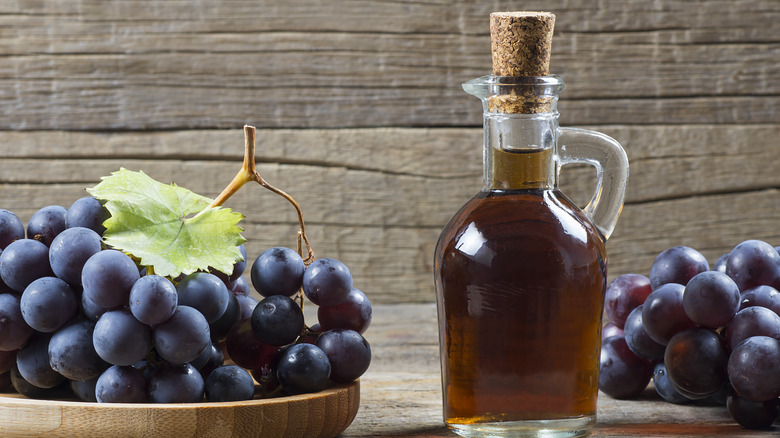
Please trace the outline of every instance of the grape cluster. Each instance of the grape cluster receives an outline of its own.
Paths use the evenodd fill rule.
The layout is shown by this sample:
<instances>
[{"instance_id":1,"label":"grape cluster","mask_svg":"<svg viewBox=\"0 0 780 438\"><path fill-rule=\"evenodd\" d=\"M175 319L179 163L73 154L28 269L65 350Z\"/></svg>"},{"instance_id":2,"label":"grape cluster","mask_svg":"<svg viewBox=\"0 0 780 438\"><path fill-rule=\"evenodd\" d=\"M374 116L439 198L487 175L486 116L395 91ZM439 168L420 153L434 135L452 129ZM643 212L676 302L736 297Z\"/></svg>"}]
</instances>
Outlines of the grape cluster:
<instances>
[{"instance_id":1,"label":"grape cluster","mask_svg":"<svg viewBox=\"0 0 780 438\"><path fill-rule=\"evenodd\" d=\"M599 388L614 398L629 399L643 391L652 380L657 393L666 401L679 404L699 400L725 405L736 422L748 429L766 429L777 421L780 408L780 250L761 240L746 240L721 257L711 267L703 255L693 248L682 246L670 248L660 253L653 262L648 277L638 274L623 274L608 285L605 298L605 314L610 320L603 328Z\"/></svg>"},{"instance_id":2,"label":"grape cluster","mask_svg":"<svg viewBox=\"0 0 780 438\"><path fill-rule=\"evenodd\" d=\"M0 389L12 389L31 398L61 398L71 394L84 401L135 403L142 402L166 403L235 401L320 391L332 385L354 381L368 369L372 350L362 335L371 323L372 307L364 292L354 288L350 270L338 260L323 258L306 265L298 253L288 248L272 248L259 255L251 267L251 284L262 297L261 302L250 296L250 285L244 276L247 257L243 244L239 248L245 260L236 263L229 275L212 269L172 278L155 275L151 267L140 266L137 259L105 245L102 236L108 212L96 198L84 197L70 207L48 206L34 213L26 227L11 211L0 209ZM306 327L302 310L304 296L318 307L318 324Z\"/></svg>"}]
</instances>

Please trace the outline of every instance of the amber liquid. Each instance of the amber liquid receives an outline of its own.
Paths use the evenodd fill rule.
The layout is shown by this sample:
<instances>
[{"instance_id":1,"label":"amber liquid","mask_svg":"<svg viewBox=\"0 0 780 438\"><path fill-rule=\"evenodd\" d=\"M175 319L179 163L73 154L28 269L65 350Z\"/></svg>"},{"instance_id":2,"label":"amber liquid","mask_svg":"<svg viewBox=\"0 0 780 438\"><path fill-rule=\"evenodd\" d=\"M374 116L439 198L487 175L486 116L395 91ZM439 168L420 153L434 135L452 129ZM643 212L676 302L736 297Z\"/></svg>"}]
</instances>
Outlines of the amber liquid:
<instances>
[{"instance_id":1,"label":"amber liquid","mask_svg":"<svg viewBox=\"0 0 780 438\"><path fill-rule=\"evenodd\" d=\"M434 272L437 289L443 381L445 422L451 425L523 421L540 421L590 416L595 418L598 380L601 316L606 282L606 253L601 236L584 214L556 189L485 190L468 202L443 230L436 249Z\"/></svg>"}]
</instances>

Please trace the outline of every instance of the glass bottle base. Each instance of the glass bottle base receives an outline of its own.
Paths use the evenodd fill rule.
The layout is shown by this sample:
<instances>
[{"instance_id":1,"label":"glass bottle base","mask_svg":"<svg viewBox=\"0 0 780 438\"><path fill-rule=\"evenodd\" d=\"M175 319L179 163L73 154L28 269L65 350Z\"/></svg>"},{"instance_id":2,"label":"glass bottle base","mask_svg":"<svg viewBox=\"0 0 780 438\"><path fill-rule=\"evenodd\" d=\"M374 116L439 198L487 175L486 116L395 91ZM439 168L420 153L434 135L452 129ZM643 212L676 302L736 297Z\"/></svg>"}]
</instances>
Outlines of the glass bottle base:
<instances>
[{"instance_id":1,"label":"glass bottle base","mask_svg":"<svg viewBox=\"0 0 780 438\"><path fill-rule=\"evenodd\" d=\"M448 427L457 435L467 438L523 438L527 437L546 438L569 438L587 436L596 422L596 416L590 416L549 420L500 422L463 424L447 423Z\"/></svg>"}]
</instances>

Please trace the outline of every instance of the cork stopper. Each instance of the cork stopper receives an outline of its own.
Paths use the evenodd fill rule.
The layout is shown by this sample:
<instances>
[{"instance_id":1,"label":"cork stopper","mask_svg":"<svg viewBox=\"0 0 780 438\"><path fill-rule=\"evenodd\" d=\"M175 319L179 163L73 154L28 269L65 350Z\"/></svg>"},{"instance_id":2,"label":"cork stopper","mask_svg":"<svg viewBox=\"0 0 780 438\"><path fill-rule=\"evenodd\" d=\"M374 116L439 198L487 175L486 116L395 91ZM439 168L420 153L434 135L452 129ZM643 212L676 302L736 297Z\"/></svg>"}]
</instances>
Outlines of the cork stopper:
<instances>
[{"instance_id":1,"label":"cork stopper","mask_svg":"<svg viewBox=\"0 0 780 438\"><path fill-rule=\"evenodd\" d=\"M495 12L490 15L491 42L493 75L498 76L522 77L545 76L549 75L549 66L555 15L547 12ZM489 103L491 111L506 113L537 113L550 111L552 107L549 97L535 96L533 94L519 95L511 93L491 97Z\"/></svg>"}]
</instances>

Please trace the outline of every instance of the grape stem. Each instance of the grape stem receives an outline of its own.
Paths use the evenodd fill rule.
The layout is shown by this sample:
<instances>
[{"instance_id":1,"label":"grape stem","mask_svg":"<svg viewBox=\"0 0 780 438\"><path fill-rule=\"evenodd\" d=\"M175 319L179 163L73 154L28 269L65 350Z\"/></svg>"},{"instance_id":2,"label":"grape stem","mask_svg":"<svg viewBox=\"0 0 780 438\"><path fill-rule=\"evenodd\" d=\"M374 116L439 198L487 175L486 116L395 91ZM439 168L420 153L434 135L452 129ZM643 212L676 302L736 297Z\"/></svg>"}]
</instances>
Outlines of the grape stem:
<instances>
[{"instance_id":1,"label":"grape stem","mask_svg":"<svg viewBox=\"0 0 780 438\"><path fill-rule=\"evenodd\" d=\"M282 190L275 187L263 179L256 169L255 158L255 136L256 128L252 126L244 125L245 143L245 149L242 167L230 183L220 194L204 211L216 207L223 205L228 199L247 183L252 181L256 182L268 190L282 197L292 204L296 212L299 225L299 230L297 236L298 253L303 257L303 246L305 245L307 255L303 260L308 266L314 259L314 252L305 233L305 225L300 205L294 199L294 198Z\"/></svg>"}]
</instances>

